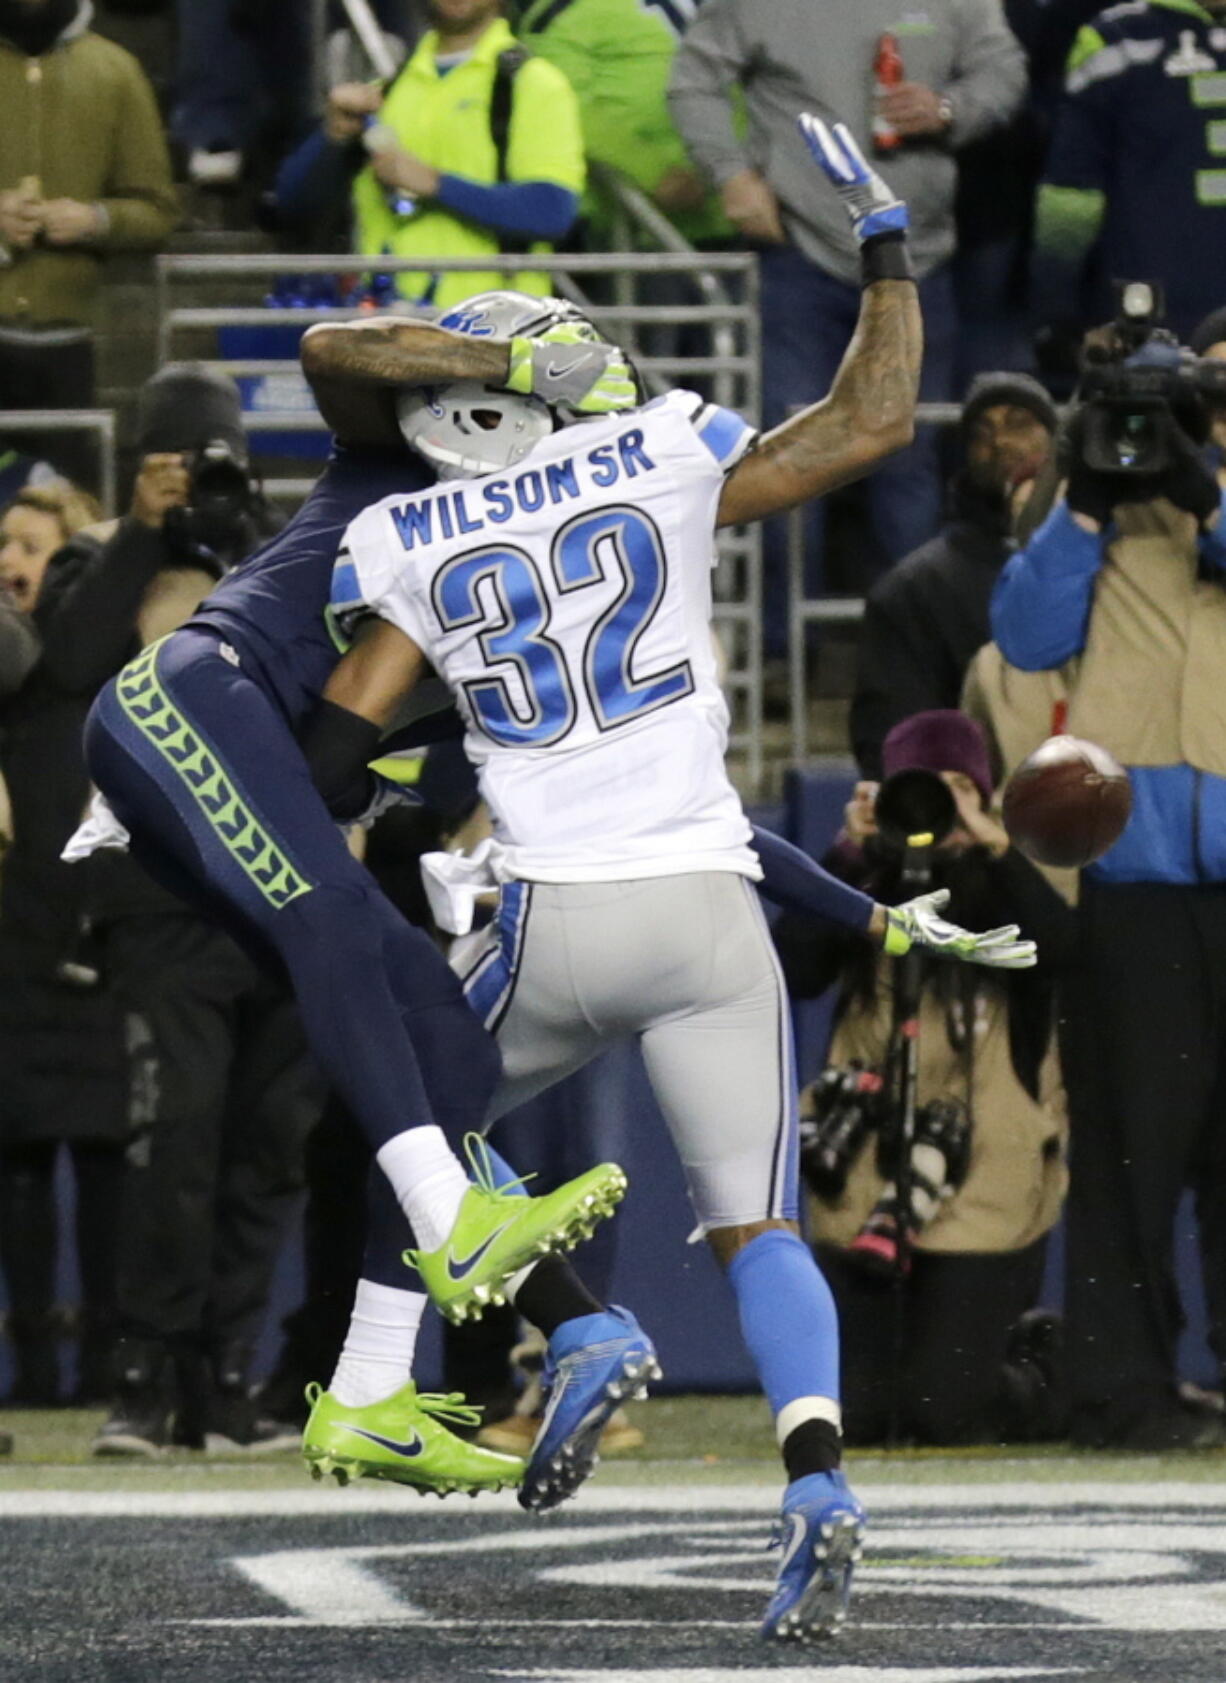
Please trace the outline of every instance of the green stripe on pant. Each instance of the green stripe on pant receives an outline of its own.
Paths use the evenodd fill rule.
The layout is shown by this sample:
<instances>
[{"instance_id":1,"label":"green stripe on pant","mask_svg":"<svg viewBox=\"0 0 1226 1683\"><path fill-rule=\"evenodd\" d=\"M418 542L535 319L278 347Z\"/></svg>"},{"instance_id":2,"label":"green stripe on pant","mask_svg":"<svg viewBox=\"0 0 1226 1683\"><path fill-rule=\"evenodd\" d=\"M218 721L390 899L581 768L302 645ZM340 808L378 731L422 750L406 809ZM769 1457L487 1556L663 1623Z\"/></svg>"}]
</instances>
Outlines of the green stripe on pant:
<instances>
[{"instance_id":1,"label":"green stripe on pant","mask_svg":"<svg viewBox=\"0 0 1226 1683\"><path fill-rule=\"evenodd\" d=\"M278 908L311 891L313 885L285 859L281 850L270 840L214 754L172 704L159 680L156 661L164 638L150 645L118 675L116 692L124 713L171 767L192 796L202 815L251 882L270 903Z\"/></svg>"}]
</instances>

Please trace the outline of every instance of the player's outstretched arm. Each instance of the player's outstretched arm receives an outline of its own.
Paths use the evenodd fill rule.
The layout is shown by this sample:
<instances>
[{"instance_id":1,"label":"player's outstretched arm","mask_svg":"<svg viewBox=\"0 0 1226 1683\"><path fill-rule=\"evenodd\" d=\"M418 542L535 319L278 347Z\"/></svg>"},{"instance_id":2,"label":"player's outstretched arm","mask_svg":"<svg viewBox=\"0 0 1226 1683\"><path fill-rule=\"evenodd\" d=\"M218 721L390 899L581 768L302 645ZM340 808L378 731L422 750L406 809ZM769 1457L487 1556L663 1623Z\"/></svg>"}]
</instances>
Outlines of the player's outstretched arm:
<instances>
[{"instance_id":1,"label":"player's outstretched arm","mask_svg":"<svg viewBox=\"0 0 1226 1683\"><path fill-rule=\"evenodd\" d=\"M326 424L339 440L349 445L387 447L403 443L395 412L395 393L402 386L475 379L501 385L509 374L509 341L466 337L414 319L387 319L315 324L303 336L300 349L301 364Z\"/></svg>"},{"instance_id":2,"label":"player's outstretched arm","mask_svg":"<svg viewBox=\"0 0 1226 1683\"><path fill-rule=\"evenodd\" d=\"M857 328L827 397L763 436L728 477L718 509L718 525L736 525L781 512L857 478L912 440L922 354L922 327L917 295L905 248L906 207L867 164L844 124L829 128L806 113L798 121L811 152L843 200L860 244L864 291Z\"/></svg>"},{"instance_id":3,"label":"player's outstretched arm","mask_svg":"<svg viewBox=\"0 0 1226 1683\"><path fill-rule=\"evenodd\" d=\"M405 799L405 792L371 767L381 754L383 731L426 668L426 661L415 643L387 621L369 619L359 629L353 646L338 664L321 699L299 730L299 743L315 786L333 816L342 824L370 821L392 799Z\"/></svg>"},{"instance_id":4,"label":"player's outstretched arm","mask_svg":"<svg viewBox=\"0 0 1226 1683\"><path fill-rule=\"evenodd\" d=\"M428 667L427 659L415 642L388 620L372 617L361 622L353 644L334 669L323 692L323 699L383 729L391 723L399 708Z\"/></svg>"},{"instance_id":5,"label":"player's outstretched arm","mask_svg":"<svg viewBox=\"0 0 1226 1683\"><path fill-rule=\"evenodd\" d=\"M396 390L474 380L571 407L580 414L612 413L633 407L639 399L631 369L618 346L575 340L573 329L563 323L536 338L480 338L416 320L386 319L316 324L302 337L300 359L324 420L342 443L382 447L402 442L395 414Z\"/></svg>"}]
</instances>

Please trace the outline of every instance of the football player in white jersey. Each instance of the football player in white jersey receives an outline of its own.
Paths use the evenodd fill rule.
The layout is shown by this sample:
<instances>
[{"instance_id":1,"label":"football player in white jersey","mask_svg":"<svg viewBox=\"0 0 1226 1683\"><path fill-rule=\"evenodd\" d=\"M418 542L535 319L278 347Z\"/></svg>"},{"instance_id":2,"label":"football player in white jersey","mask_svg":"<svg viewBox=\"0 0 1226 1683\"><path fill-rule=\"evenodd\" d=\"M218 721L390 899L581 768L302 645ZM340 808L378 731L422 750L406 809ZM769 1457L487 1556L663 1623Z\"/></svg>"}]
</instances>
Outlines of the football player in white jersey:
<instances>
[{"instance_id":1,"label":"football player in white jersey","mask_svg":"<svg viewBox=\"0 0 1226 1683\"><path fill-rule=\"evenodd\" d=\"M337 430L372 424L360 397L398 387L402 434L437 466L443 482L426 493L385 500L351 524L335 570L332 609L338 632L355 642L329 682L325 705L367 725L370 748L416 681L432 666L454 693L497 834L478 859L435 867L435 896L458 931L477 887L501 884L498 917L464 959L468 1000L498 1037L505 1073L492 1114L500 1115L586 1062L613 1038L636 1036L682 1163L701 1229L726 1270L772 1413L789 1481L783 1503L784 1560L763 1633L795 1637L831 1631L843 1617L864 1516L841 1475L836 1321L829 1291L797 1229L796 1096L786 994L753 886L763 875L756 840L723 766L728 721L710 639L713 531L786 509L860 475L911 437L921 350L920 320L904 247L905 208L865 163L845 130L802 117L804 138L846 202L863 253L864 294L858 331L827 399L761 439L738 417L684 391L582 425L558 402L511 398L517 365L566 378L565 323L571 322L580 360L603 353L592 327L561 303L496 292L467 301L433 328L406 322L310 331L302 352L323 388L336 334L345 335L349 386L323 405ZM559 1287L554 1263L555 1297L547 1331L557 1378L519 1499L528 1507L553 1506L590 1467L594 1439L615 1402L655 1369L650 1343L631 1316ZM901 952L917 939L976 962L1024 966L1035 954L1013 928L973 937L941 921L930 898L890 911L844 889L779 843L766 851L811 886L824 910Z\"/></svg>"}]
</instances>

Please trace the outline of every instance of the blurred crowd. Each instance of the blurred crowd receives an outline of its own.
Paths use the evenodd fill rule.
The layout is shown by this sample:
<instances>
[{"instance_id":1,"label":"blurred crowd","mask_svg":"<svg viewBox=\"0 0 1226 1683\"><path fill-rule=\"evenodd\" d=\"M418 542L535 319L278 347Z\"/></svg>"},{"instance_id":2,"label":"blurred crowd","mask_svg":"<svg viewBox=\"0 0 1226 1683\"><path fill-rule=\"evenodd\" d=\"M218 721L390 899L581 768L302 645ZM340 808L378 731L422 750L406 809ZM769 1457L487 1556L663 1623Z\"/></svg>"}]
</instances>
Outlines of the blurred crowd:
<instances>
[{"instance_id":1,"label":"blurred crowd","mask_svg":"<svg viewBox=\"0 0 1226 1683\"><path fill-rule=\"evenodd\" d=\"M842 1308L851 1441L971 1442L1050 1437L1136 1449L1226 1445L1220 1388L1181 1385L1172 1232L1182 1196L1194 1194L1213 1357L1226 1361L1226 767L1218 654L1226 652L1221 511L1226 394L1164 386L1149 459L1105 461L1077 382L1092 363L1159 367L1155 297L1126 334L1112 282L1145 281L1161 289L1172 345L1226 363L1226 0L929 0L904 8L839 0L385 0L373 6L0 0L0 410L93 408L108 256L159 249L210 200L284 253L354 253L360 279L314 301L439 311L506 279L498 258L616 249L619 194L633 188L697 250L758 254L764 427L822 396L847 346L858 310L857 257L843 214L807 159L794 117L805 108L843 120L908 207L927 340L920 398L960 405L955 428L929 427L871 478L846 527L821 504L804 511L804 588L865 594L847 744L859 772L828 867L888 903L912 895L888 793L916 775L939 820L928 886L949 887L956 921L976 929L1017 921L1040 942L1039 969L1006 977L933 963L912 978L923 1039L916 1124L902 1162L888 1084L898 1049L898 976L821 925L789 914L775 934L793 996L836 999L827 1067L804 1096L810 1232ZM231 938L121 856L69 867L58 857L90 794L79 739L92 697L134 653L183 620L279 524L251 462L238 388L205 366L170 364L142 386L119 517L103 521L92 463L59 435L6 425L0 471L0 764L6 797L0 889L0 1247L13 1404L104 1406L96 1452L148 1454L174 1444L258 1450L294 1442L305 1382L326 1372L342 1337L362 1242L355 1224L367 1163L342 1108L314 1071L291 998ZM996 814L1002 780L1047 735L1066 729L1106 745L1130 769L1135 813L1119 843L1083 874L1044 872L1014 849ZM436 793L429 814L389 816L366 837L366 864L407 917L429 923L415 862L422 851L477 834L484 819L463 763L439 750L421 771ZM531 1441L534 1360L509 1312L447 1342L448 1380L488 1406L497 1448ZM591 1145L583 1087L569 1086L512 1127L515 1162L561 1181ZM275 1268L306 1188L307 1301L290 1319L277 1369L257 1393L252 1371ZM768 677L789 647L788 532L766 526L761 639ZM141 68L112 25L173 11L177 64ZM62 1312L61 1158L71 1163L79 1309ZM1065 1217L1063 1318L1043 1294L1047 1239ZM654 275L649 302L697 301L684 281ZM510 284L545 294L556 279L527 267ZM605 1448L634 1447L641 1434L619 1419Z\"/></svg>"}]
</instances>

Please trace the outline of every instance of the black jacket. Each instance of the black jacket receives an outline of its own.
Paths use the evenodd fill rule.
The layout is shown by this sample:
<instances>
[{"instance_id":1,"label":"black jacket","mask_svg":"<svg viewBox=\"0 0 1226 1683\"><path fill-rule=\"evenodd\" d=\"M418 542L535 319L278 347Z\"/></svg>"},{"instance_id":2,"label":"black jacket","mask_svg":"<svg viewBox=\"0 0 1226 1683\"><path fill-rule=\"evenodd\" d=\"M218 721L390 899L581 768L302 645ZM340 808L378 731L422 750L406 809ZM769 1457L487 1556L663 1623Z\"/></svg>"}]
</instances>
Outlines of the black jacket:
<instances>
[{"instance_id":1,"label":"black jacket","mask_svg":"<svg viewBox=\"0 0 1226 1683\"><path fill-rule=\"evenodd\" d=\"M143 887L149 881L134 863L115 853L76 867L63 864L58 855L80 821L90 788L82 751L83 722L98 691L139 649L137 622L147 587L168 562L162 535L126 518L109 531L78 533L52 558L32 618L43 652L23 684L0 704L0 765L9 789L15 833L0 883L0 940L20 943L33 963L53 969L79 940L81 926L94 909L101 883L112 878ZM147 889L164 904L163 890Z\"/></svg>"},{"instance_id":2,"label":"black jacket","mask_svg":"<svg viewBox=\"0 0 1226 1683\"><path fill-rule=\"evenodd\" d=\"M853 752L864 776L879 779L881 745L892 726L920 710L958 708L965 671L977 650L991 639L988 608L996 579L1011 550L1004 505L956 481L952 498L952 517L938 535L883 576L868 595L861 635L857 679L851 707L850 728Z\"/></svg>"},{"instance_id":3,"label":"black jacket","mask_svg":"<svg viewBox=\"0 0 1226 1683\"><path fill-rule=\"evenodd\" d=\"M121 591L63 614L73 586L96 562L101 545L79 536L53 559L30 629L44 641L41 657L0 703L0 762L13 810L14 838L0 874L0 1139L5 1143L68 1138L123 1138L127 1128L127 1097L122 1012L101 978L91 987L99 956L88 929L93 893L88 868L63 864L59 853L80 820L90 786L82 753L82 727L95 691L115 668L104 669L101 657L122 659L133 644L134 610L129 612Z\"/></svg>"}]
</instances>

